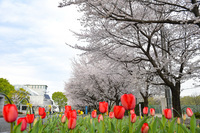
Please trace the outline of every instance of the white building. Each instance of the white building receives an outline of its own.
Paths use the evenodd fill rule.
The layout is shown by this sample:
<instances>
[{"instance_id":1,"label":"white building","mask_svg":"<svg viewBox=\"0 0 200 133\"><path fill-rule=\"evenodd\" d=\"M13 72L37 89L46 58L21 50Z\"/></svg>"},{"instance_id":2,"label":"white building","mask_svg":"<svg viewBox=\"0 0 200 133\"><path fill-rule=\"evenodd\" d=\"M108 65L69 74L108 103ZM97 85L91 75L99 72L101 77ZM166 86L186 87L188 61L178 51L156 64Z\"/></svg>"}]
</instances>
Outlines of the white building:
<instances>
[{"instance_id":1,"label":"white building","mask_svg":"<svg viewBox=\"0 0 200 133\"><path fill-rule=\"evenodd\" d=\"M49 109L49 105L52 106L53 106L53 102L50 98L50 96L46 93L47 91L47 87L49 86L45 85L32 85L29 84L25 85L14 85L16 91L17 90L21 88L22 88L29 92L30 94L30 101L29 101L32 105L32 106L35 110L36 114L37 112L37 108L40 107L45 107L47 111ZM27 106L25 105L19 105L20 107L18 108L20 112L22 112L26 111Z\"/></svg>"}]
</instances>

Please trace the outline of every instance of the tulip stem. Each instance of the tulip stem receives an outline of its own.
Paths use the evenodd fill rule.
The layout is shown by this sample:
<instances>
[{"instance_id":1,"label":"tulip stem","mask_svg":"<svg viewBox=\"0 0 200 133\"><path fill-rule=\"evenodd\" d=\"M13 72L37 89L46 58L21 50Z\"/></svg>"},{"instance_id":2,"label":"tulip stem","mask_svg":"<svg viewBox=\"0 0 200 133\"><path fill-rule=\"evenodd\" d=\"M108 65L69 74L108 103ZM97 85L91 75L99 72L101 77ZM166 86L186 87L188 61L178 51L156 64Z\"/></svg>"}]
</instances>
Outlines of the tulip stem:
<instances>
[{"instance_id":1,"label":"tulip stem","mask_svg":"<svg viewBox=\"0 0 200 133\"><path fill-rule=\"evenodd\" d=\"M2 93L0 93L0 94L5 96L9 102L11 105L12 103L6 94Z\"/></svg>"},{"instance_id":2,"label":"tulip stem","mask_svg":"<svg viewBox=\"0 0 200 133\"><path fill-rule=\"evenodd\" d=\"M10 127L11 129L10 133L13 133L13 122L12 122Z\"/></svg>"},{"instance_id":3,"label":"tulip stem","mask_svg":"<svg viewBox=\"0 0 200 133\"><path fill-rule=\"evenodd\" d=\"M104 112L103 115L103 133L105 133L105 124L104 120L105 116L104 118L105 114Z\"/></svg>"},{"instance_id":4,"label":"tulip stem","mask_svg":"<svg viewBox=\"0 0 200 133\"><path fill-rule=\"evenodd\" d=\"M122 118L120 121L120 133L122 133Z\"/></svg>"},{"instance_id":5,"label":"tulip stem","mask_svg":"<svg viewBox=\"0 0 200 133\"><path fill-rule=\"evenodd\" d=\"M118 131L118 118L116 124L116 128Z\"/></svg>"},{"instance_id":6,"label":"tulip stem","mask_svg":"<svg viewBox=\"0 0 200 133\"><path fill-rule=\"evenodd\" d=\"M128 119L129 125L129 132L132 133L131 120L130 111L128 111L129 121Z\"/></svg>"},{"instance_id":7,"label":"tulip stem","mask_svg":"<svg viewBox=\"0 0 200 133\"><path fill-rule=\"evenodd\" d=\"M31 122L29 125L29 133L31 130Z\"/></svg>"}]
</instances>

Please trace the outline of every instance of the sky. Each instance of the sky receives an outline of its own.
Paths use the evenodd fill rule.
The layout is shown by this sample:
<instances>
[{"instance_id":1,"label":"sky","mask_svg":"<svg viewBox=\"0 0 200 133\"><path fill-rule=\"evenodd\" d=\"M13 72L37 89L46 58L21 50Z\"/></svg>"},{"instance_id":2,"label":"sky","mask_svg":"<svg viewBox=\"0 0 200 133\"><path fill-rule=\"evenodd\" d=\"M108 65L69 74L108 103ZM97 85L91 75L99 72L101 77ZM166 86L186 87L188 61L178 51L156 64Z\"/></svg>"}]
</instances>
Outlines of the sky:
<instances>
[{"instance_id":1,"label":"sky","mask_svg":"<svg viewBox=\"0 0 200 133\"><path fill-rule=\"evenodd\" d=\"M78 32L81 27L78 20L81 16L77 11L77 7L72 7L58 8L58 3L62 0L0 0L0 69L0 78L4 78L8 80L12 85L31 84L47 85L48 87L49 95L51 96L53 92L60 91L64 92L64 87L65 83L69 78L72 71L71 64L71 60L80 54L81 52L77 50L71 48L64 43L75 44L79 43L77 39L74 35L70 30Z\"/></svg>"},{"instance_id":2,"label":"sky","mask_svg":"<svg viewBox=\"0 0 200 133\"><path fill-rule=\"evenodd\" d=\"M66 83L70 77L72 70L71 64L71 60L79 55L82 52L69 47L64 43L73 44L81 44L71 31L79 32L81 28L80 24L78 20L81 16L81 14L77 12L77 8L73 6L62 8L58 8L58 5L61 0L0 0L0 69L0 78L4 78L8 80L12 85L21 85L26 84L47 85L49 94L51 96L53 92L60 91L64 92L65 81ZM199 88L191 89L182 91L181 96L196 94L200 94L200 86ZM191 88L192 82L187 82L181 86L184 88Z\"/></svg>"}]
</instances>

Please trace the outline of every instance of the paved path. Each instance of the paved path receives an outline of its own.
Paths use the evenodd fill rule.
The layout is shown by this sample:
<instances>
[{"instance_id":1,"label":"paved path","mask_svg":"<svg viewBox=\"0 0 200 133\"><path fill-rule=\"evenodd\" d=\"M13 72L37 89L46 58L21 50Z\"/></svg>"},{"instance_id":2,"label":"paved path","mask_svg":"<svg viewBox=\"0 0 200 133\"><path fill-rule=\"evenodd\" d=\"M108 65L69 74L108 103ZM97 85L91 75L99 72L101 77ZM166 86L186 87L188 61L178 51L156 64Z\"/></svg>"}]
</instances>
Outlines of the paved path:
<instances>
[{"instance_id":1,"label":"paved path","mask_svg":"<svg viewBox=\"0 0 200 133\"><path fill-rule=\"evenodd\" d=\"M10 123L7 123L2 116L1 118L0 116L0 133L9 133L10 131Z\"/></svg>"}]
</instances>

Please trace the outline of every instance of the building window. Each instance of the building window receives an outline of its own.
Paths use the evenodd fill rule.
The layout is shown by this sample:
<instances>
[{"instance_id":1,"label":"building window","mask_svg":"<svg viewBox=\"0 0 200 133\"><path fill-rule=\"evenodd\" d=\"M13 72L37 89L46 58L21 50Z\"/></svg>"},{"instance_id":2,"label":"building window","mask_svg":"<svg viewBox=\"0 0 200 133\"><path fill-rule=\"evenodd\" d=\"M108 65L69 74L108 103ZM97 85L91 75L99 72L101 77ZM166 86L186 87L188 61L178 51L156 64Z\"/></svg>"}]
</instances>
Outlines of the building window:
<instances>
[{"instance_id":1,"label":"building window","mask_svg":"<svg viewBox=\"0 0 200 133\"><path fill-rule=\"evenodd\" d=\"M22 110L26 110L27 108L27 106L22 106Z\"/></svg>"}]
</instances>

